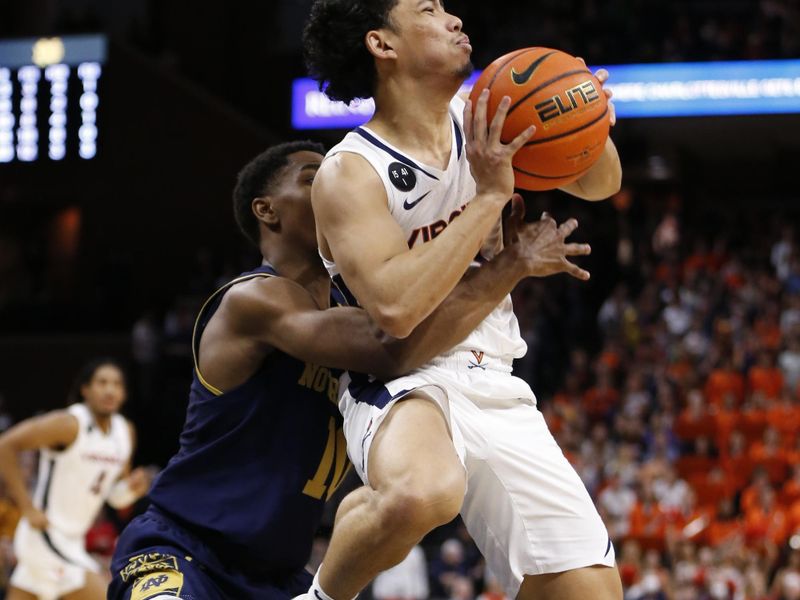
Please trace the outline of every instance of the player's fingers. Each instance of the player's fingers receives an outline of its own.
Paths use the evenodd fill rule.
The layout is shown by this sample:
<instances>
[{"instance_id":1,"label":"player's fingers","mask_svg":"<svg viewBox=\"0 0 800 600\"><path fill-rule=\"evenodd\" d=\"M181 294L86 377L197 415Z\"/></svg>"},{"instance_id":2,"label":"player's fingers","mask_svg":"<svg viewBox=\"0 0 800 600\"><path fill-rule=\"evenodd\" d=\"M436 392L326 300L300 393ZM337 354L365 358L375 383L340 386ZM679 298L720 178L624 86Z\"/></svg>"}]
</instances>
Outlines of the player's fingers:
<instances>
[{"instance_id":1,"label":"player's fingers","mask_svg":"<svg viewBox=\"0 0 800 600\"><path fill-rule=\"evenodd\" d=\"M494 116L489 130L488 141L491 145L499 144L501 140L503 126L511 103L511 98L505 95L502 99Z\"/></svg>"},{"instance_id":2,"label":"player's fingers","mask_svg":"<svg viewBox=\"0 0 800 600\"><path fill-rule=\"evenodd\" d=\"M532 125L518 135L512 142L507 145L508 150L510 151L513 156L518 151L532 138L536 131L536 127Z\"/></svg>"},{"instance_id":3,"label":"player's fingers","mask_svg":"<svg viewBox=\"0 0 800 600\"><path fill-rule=\"evenodd\" d=\"M558 229L560 233L564 239L570 236L578 227L578 222L575 218L570 218L565 222L560 225Z\"/></svg>"},{"instance_id":4,"label":"player's fingers","mask_svg":"<svg viewBox=\"0 0 800 600\"><path fill-rule=\"evenodd\" d=\"M603 84L609 79L610 75L607 69L599 69L595 74L595 76L601 84Z\"/></svg>"},{"instance_id":5,"label":"player's fingers","mask_svg":"<svg viewBox=\"0 0 800 600\"><path fill-rule=\"evenodd\" d=\"M589 272L568 261L564 261L565 272L574 277L580 280L585 281L589 280L591 276Z\"/></svg>"},{"instance_id":6,"label":"player's fingers","mask_svg":"<svg viewBox=\"0 0 800 600\"><path fill-rule=\"evenodd\" d=\"M487 137L487 106L490 93L488 89L484 89L480 95L477 103L473 117L473 138L477 143L485 142Z\"/></svg>"},{"instance_id":7,"label":"player's fingers","mask_svg":"<svg viewBox=\"0 0 800 600\"><path fill-rule=\"evenodd\" d=\"M467 142L471 144L472 138L473 123L472 118L472 101L467 101L464 108L463 119L464 131Z\"/></svg>"},{"instance_id":8,"label":"player's fingers","mask_svg":"<svg viewBox=\"0 0 800 600\"><path fill-rule=\"evenodd\" d=\"M518 193L514 193L512 196L512 208L518 211L520 220L523 220L526 213L526 209L524 200L522 196Z\"/></svg>"},{"instance_id":9,"label":"player's fingers","mask_svg":"<svg viewBox=\"0 0 800 600\"><path fill-rule=\"evenodd\" d=\"M609 120L611 127L615 126L617 121L616 110L615 104L613 102L609 102L608 104L609 114L610 112Z\"/></svg>"},{"instance_id":10,"label":"player's fingers","mask_svg":"<svg viewBox=\"0 0 800 600\"><path fill-rule=\"evenodd\" d=\"M585 256L591 254L591 246L588 244L566 244L564 247L564 252L565 256Z\"/></svg>"}]
</instances>

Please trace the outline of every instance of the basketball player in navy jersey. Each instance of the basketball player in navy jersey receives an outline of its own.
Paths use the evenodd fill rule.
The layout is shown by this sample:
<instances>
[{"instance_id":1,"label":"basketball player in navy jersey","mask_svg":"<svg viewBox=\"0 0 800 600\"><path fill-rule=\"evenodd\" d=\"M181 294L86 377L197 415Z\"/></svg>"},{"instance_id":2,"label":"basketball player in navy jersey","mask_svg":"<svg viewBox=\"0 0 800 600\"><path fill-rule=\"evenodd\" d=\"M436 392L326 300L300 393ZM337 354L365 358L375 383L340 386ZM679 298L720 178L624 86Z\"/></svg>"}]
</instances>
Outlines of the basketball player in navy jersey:
<instances>
[{"instance_id":1,"label":"basketball player in navy jersey","mask_svg":"<svg viewBox=\"0 0 800 600\"><path fill-rule=\"evenodd\" d=\"M508 596L526 599L615 600L623 597L611 541L586 489L549 432L529 385L512 374L512 362L526 352L509 296L467 337L411 374L371 386L364 395L361 375L344 373L342 405L348 449L357 472L368 486L355 501L341 505L328 552L308 595L323 600L352 598L380 571L400 562L427 532L459 514ZM490 260L501 248L497 227L501 210L514 190L513 154L535 134L532 127L506 145L500 137L511 99L505 97L487 128L487 90L473 107L455 95L473 69L470 59L472 48L459 19L446 11L441 0L315 0L303 37L308 69L331 99L349 102L355 98L374 97L376 110L369 123L352 131L326 155L311 192L320 253L334 282L373 317L380 328L399 338L409 334L448 296L478 255ZM609 139L599 160L578 180L562 189L587 201L605 199L620 189L621 165L614 144Z\"/></svg>"},{"instance_id":2,"label":"basketball player in navy jersey","mask_svg":"<svg viewBox=\"0 0 800 600\"><path fill-rule=\"evenodd\" d=\"M123 370L111 359L98 359L87 364L78 375L71 396L72 403L67 409L55 411L20 422L0 436L0 472L23 515L15 533L14 546L17 561L6 600L100 600L105 597L106 580L98 564L85 552L85 536L105 501L117 508L128 506L146 493L151 477L143 467L130 472L130 458L134 447L135 433L133 425L117 413L127 396ZM32 498L28 491L17 460L19 451L40 450L38 482Z\"/></svg>"},{"instance_id":3,"label":"basketball player in navy jersey","mask_svg":"<svg viewBox=\"0 0 800 600\"><path fill-rule=\"evenodd\" d=\"M112 564L110 599L258 600L287 597L307 590L312 578L304 569L325 503L344 478L348 465L338 401L338 369L348 368L394 376L414 368L467 335L522 277L566 271L584 280L589 275L565 258L589 253L588 246L563 242L578 224L573 219L559 229L550 218L525 226L518 210L511 218L510 245L488 268L467 276L442 305L405 340L392 340L380 332L363 309L347 307L329 308L331 283L318 257L310 187L323 157L323 147L310 142L294 142L270 148L241 170L234 194L235 217L245 236L260 248L264 264L221 287L202 307L196 323L193 341L195 368L180 449L154 483L149 511L134 520L121 535ZM363 392L369 396L371 383L366 381Z\"/></svg>"}]
</instances>

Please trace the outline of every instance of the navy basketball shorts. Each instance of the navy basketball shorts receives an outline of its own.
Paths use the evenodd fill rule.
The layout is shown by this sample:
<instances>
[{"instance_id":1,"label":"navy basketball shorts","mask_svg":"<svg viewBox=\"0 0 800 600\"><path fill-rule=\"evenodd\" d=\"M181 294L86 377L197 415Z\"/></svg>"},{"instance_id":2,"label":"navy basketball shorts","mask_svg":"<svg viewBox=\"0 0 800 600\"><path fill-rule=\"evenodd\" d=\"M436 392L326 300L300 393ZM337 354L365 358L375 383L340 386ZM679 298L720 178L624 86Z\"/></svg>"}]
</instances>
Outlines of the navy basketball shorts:
<instances>
[{"instance_id":1,"label":"navy basketball shorts","mask_svg":"<svg viewBox=\"0 0 800 600\"><path fill-rule=\"evenodd\" d=\"M287 600L308 590L312 583L312 575L304 570L274 578L254 577L236 569L235 562L223 564L211 548L202 541L152 506L146 512L133 520L120 536L111 565L112 581L108 590L107 600Z\"/></svg>"}]
</instances>

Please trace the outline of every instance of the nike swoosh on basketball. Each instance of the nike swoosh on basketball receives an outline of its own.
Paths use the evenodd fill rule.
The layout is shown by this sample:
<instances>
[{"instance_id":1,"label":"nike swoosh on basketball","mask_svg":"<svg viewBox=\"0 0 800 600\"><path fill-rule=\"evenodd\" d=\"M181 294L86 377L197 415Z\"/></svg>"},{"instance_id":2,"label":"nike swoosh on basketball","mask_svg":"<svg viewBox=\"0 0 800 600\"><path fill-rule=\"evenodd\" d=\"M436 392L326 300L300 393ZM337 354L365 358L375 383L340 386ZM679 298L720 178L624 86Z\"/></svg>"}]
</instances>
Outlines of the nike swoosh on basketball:
<instances>
[{"instance_id":1,"label":"nike swoosh on basketball","mask_svg":"<svg viewBox=\"0 0 800 600\"><path fill-rule=\"evenodd\" d=\"M412 209L428 195L429 195L430 191L423 195L413 202L408 202L408 200L405 201L403 205L405 210L410 210Z\"/></svg>"},{"instance_id":2,"label":"nike swoosh on basketball","mask_svg":"<svg viewBox=\"0 0 800 600\"><path fill-rule=\"evenodd\" d=\"M513 82L518 85L523 85L528 82L533 75L535 71L550 55L554 54L554 52L550 52L540 57L531 64L525 71L518 73L514 67L511 71Z\"/></svg>"}]
</instances>

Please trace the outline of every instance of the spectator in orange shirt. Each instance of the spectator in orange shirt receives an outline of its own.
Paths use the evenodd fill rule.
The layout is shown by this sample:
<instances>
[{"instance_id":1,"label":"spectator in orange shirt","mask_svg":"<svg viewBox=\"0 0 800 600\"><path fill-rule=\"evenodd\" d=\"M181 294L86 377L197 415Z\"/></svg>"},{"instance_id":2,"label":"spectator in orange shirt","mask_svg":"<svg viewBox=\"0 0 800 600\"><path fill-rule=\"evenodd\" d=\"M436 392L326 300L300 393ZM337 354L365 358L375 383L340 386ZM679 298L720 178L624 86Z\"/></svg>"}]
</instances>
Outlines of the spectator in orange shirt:
<instances>
[{"instance_id":1,"label":"spectator in orange shirt","mask_svg":"<svg viewBox=\"0 0 800 600\"><path fill-rule=\"evenodd\" d=\"M783 375L780 369L776 366L773 354L767 350L763 350L759 353L758 360L758 364L751 367L748 373L748 387L751 392L762 392L766 398L771 399L778 398L783 390Z\"/></svg>"},{"instance_id":2,"label":"spectator in orange shirt","mask_svg":"<svg viewBox=\"0 0 800 600\"><path fill-rule=\"evenodd\" d=\"M666 517L659 507L650 483L642 483L640 496L630 513L630 536L645 541L649 544L663 542L666 531Z\"/></svg>"},{"instance_id":3,"label":"spectator in orange shirt","mask_svg":"<svg viewBox=\"0 0 800 600\"><path fill-rule=\"evenodd\" d=\"M753 445L750 450L749 455L753 463L758 465L764 468L768 474L770 482L774 485L780 485L786 480L787 466L788 466L786 453L781 444L781 439L780 435L776 429L769 427L764 431L763 441Z\"/></svg>"},{"instance_id":4,"label":"spectator in orange shirt","mask_svg":"<svg viewBox=\"0 0 800 600\"><path fill-rule=\"evenodd\" d=\"M584 406L590 421L606 420L617 405L619 401L619 393L613 384L611 374L607 368L599 368L597 381L595 385L584 393Z\"/></svg>"},{"instance_id":5,"label":"spectator in orange shirt","mask_svg":"<svg viewBox=\"0 0 800 600\"><path fill-rule=\"evenodd\" d=\"M718 466L712 468L709 472L696 475L689 481L697 497L697 503L701 506L716 506L720 499L725 498L732 498L737 488L731 480L725 473L722 467Z\"/></svg>"},{"instance_id":6,"label":"spectator in orange shirt","mask_svg":"<svg viewBox=\"0 0 800 600\"><path fill-rule=\"evenodd\" d=\"M745 513L757 504L759 496L764 489L771 489L768 473L762 466L756 466L753 471L751 478L751 483L743 491L740 498L740 507L743 513Z\"/></svg>"},{"instance_id":7,"label":"spectator in orange shirt","mask_svg":"<svg viewBox=\"0 0 800 600\"><path fill-rule=\"evenodd\" d=\"M763 392L759 391L753 393L743 407L741 413L739 421L739 426L749 443L753 443L761 439L767 426L767 420L766 401Z\"/></svg>"},{"instance_id":8,"label":"spectator in orange shirt","mask_svg":"<svg viewBox=\"0 0 800 600\"><path fill-rule=\"evenodd\" d=\"M692 389L687 396L687 406L680 414L675 424L674 429L675 434L683 441L690 441L695 439L700 436L714 437L716 432L716 425L715 420L708 410L705 400L701 391L697 389Z\"/></svg>"},{"instance_id":9,"label":"spectator in orange shirt","mask_svg":"<svg viewBox=\"0 0 800 600\"><path fill-rule=\"evenodd\" d=\"M790 441L800 434L800 406L792 400L791 394L788 390L784 390L777 401L770 404L767 409L766 416L767 423L781 433L783 441Z\"/></svg>"},{"instance_id":10,"label":"spectator in orange shirt","mask_svg":"<svg viewBox=\"0 0 800 600\"><path fill-rule=\"evenodd\" d=\"M733 430L730 435L728 446L722 458L721 463L727 477L736 490L742 489L747 483L751 475L753 468L753 464L748 454L746 440L742 432L738 430Z\"/></svg>"},{"instance_id":11,"label":"spectator in orange shirt","mask_svg":"<svg viewBox=\"0 0 800 600\"><path fill-rule=\"evenodd\" d=\"M705 387L705 395L710 404L717 406L721 405L723 398L726 393L732 393L738 402L742 402L744 395L744 379L742 375L733 368L733 364L731 358L724 358L719 364L709 375Z\"/></svg>"},{"instance_id":12,"label":"spectator in orange shirt","mask_svg":"<svg viewBox=\"0 0 800 600\"><path fill-rule=\"evenodd\" d=\"M775 491L770 487L760 490L757 503L745 512L745 534L749 544L759 545L764 542L771 542L777 546L783 545L790 532L788 516L784 508L776 504Z\"/></svg>"},{"instance_id":13,"label":"spectator in orange shirt","mask_svg":"<svg viewBox=\"0 0 800 600\"><path fill-rule=\"evenodd\" d=\"M711 411L715 424L717 446L721 449L721 454L724 458L728 453L730 445L730 438L733 431L738 427L741 415L736 402L735 396L731 393L727 393L723 397L722 405Z\"/></svg>"},{"instance_id":14,"label":"spectator in orange shirt","mask_svg":"<svg viewBox=\"0 0 800 600\"><path fill-rule=\"evenodd\" d=\"M732 498L724 498L719 501L714 519L709 526L706 535L706 539L709 545L716 547L728 542L737 536L742 535L744 531L741 519L736 512Z\"/></svg>"},{"instance_id":15,"label":"spectator in orange shirt","mask_svg":"<svg viewBox=\"0 0 800 600\"><path fill-rule=\"evenodd\" d=\"M753 328L758 337L762 347L773 352L778 350L781 346L782 336L780 325L780 312L779 305L773 301L766 304L763 309L763 315L755 321Z\"/></svg>"}]
</instances>

